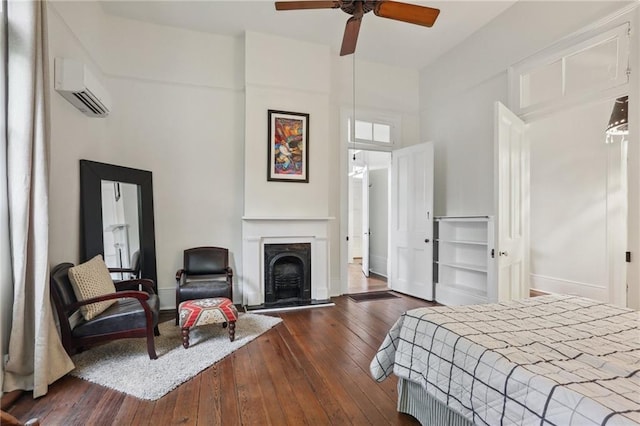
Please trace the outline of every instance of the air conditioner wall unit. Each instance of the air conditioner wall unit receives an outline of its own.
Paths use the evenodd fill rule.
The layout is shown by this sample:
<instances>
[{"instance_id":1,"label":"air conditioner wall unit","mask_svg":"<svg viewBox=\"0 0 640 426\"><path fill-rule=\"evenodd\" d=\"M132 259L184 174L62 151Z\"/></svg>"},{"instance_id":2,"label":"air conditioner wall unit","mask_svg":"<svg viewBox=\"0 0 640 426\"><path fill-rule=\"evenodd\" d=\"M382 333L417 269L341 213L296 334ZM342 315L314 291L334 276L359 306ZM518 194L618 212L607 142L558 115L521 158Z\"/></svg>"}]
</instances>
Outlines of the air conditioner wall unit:
<instances>
[{"instance_id":1,"label":"air conditioner wall unit","mask_svg":"<svg viewBox=\"0 0 640 426\"><path fill-rule=\"evenodd\" d=\"M88 68L83 63L76 60L65 58L55 58L54 63L54 87L61 95L82 112L86 115L92 117L105 117L109 114L111 107L111 101L107 90L103 87L95 76L89 72Z\"/></svg>"}]
</instances>

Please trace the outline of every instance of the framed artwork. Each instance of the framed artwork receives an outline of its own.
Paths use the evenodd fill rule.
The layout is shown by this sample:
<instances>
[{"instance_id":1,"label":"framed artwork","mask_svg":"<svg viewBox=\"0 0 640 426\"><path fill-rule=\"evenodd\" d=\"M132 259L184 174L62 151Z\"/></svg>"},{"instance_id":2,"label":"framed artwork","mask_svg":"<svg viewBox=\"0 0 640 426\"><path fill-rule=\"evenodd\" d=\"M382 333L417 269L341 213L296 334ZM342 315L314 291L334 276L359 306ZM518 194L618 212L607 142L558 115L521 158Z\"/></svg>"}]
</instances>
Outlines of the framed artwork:
<instances>
[{"instance_id":1,"label":"framed artwork","mask_svg":"<svg viewBox=\"0 0 640 426\"><path fill-rule=\"evenodd\" d=\"M268 181L299 182L308 183L309 179L309 114L283 111L268 110Z\"/></svg>"}]
</instances>

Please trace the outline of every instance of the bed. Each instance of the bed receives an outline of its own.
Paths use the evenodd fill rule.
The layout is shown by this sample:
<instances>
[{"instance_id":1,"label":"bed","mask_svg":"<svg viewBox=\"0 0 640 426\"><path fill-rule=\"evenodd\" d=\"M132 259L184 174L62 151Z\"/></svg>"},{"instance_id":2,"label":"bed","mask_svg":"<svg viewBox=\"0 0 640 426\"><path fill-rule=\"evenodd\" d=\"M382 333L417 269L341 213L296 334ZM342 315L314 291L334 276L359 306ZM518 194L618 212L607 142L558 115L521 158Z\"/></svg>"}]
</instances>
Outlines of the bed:
<instances>
[{"instance_id":1,"label":"bed","mask_svg":"<svg viewBox=\"0 0 640 426\"><path fill-rule=\"evenodd\" d=\"M424 425L564 425L640 425L640 314L636 311L576 296L552 295L494 304L413 309L404 313L391 328L371 363L370 369L373 378L380 382L393 373L398 377L398 411L413 415Z\"/></svg>"}]
</instances>

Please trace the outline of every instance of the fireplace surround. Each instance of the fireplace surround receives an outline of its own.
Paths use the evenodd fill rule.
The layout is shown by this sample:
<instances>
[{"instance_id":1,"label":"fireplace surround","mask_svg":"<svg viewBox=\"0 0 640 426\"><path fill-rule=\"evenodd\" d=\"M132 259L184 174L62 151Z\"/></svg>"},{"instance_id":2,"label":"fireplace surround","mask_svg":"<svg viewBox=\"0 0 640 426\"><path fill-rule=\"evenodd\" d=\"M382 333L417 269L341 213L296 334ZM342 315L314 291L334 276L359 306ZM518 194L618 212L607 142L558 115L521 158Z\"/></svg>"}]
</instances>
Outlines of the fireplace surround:
<instances>
[{"instance_id":1,"label":"fireplace surround","mask_svg":"<svg viewBox=\"0 0 640 426\"><path fill-rule=\"evenodd\" d=\"M243 270L241 279L243 294L243 304L250 308L268 307L273 301L267 302L266 293L265 275L269 267L265 260L265 247L284 244L288 245L307 244L310 251L308 272L310 279L309 295L298 296L301 300L298 304L310 304L326 302L329 298L329 246L328 242L329 222L332 218L322 217L243 217ZM295 261L290 259L289 265L283 268L290 272L295 268ZM292 295L283 288L284 299L294 299Z\"/></svg>"}]
</instances>

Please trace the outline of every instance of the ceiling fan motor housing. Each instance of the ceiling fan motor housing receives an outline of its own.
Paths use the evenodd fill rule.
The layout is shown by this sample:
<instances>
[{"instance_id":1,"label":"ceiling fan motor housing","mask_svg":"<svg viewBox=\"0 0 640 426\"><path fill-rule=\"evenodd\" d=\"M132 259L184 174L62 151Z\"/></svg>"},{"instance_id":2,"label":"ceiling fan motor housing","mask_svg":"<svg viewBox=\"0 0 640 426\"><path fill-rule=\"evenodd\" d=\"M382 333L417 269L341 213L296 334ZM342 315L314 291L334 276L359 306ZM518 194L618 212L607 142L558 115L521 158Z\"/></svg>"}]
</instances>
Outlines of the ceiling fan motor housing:
<instances>
[{"instance_id":1,"label":"ceiling fan motor housing","mask_svg":"<svg viewBox=\"0 0 640 426\"><path fill-rule=\"evenodd\" d=\"M339 8L346 13L352 15L347 22L340 52L340 56L348 55L354 53L363 15L371 11L377 16L381 17L428 27L433 25L440 11L438 9L391 0L294 0L290 1L275 1L276 10L326 9L334 9Z\"/></svg>"},{"instance_id":2,"label":"ceiling fan motor housing","mask_svg":"<svg viewBox=\"0 0 640 426\"><path fill-rule=\"evenodd\" d=\"M363 14L371 11L375 8L376 4L385 0L342 0L340 3L340 9L346 13L352 15L356 12L357 4L362 4L362 10Z\"/></svg>"}]
</instances>

